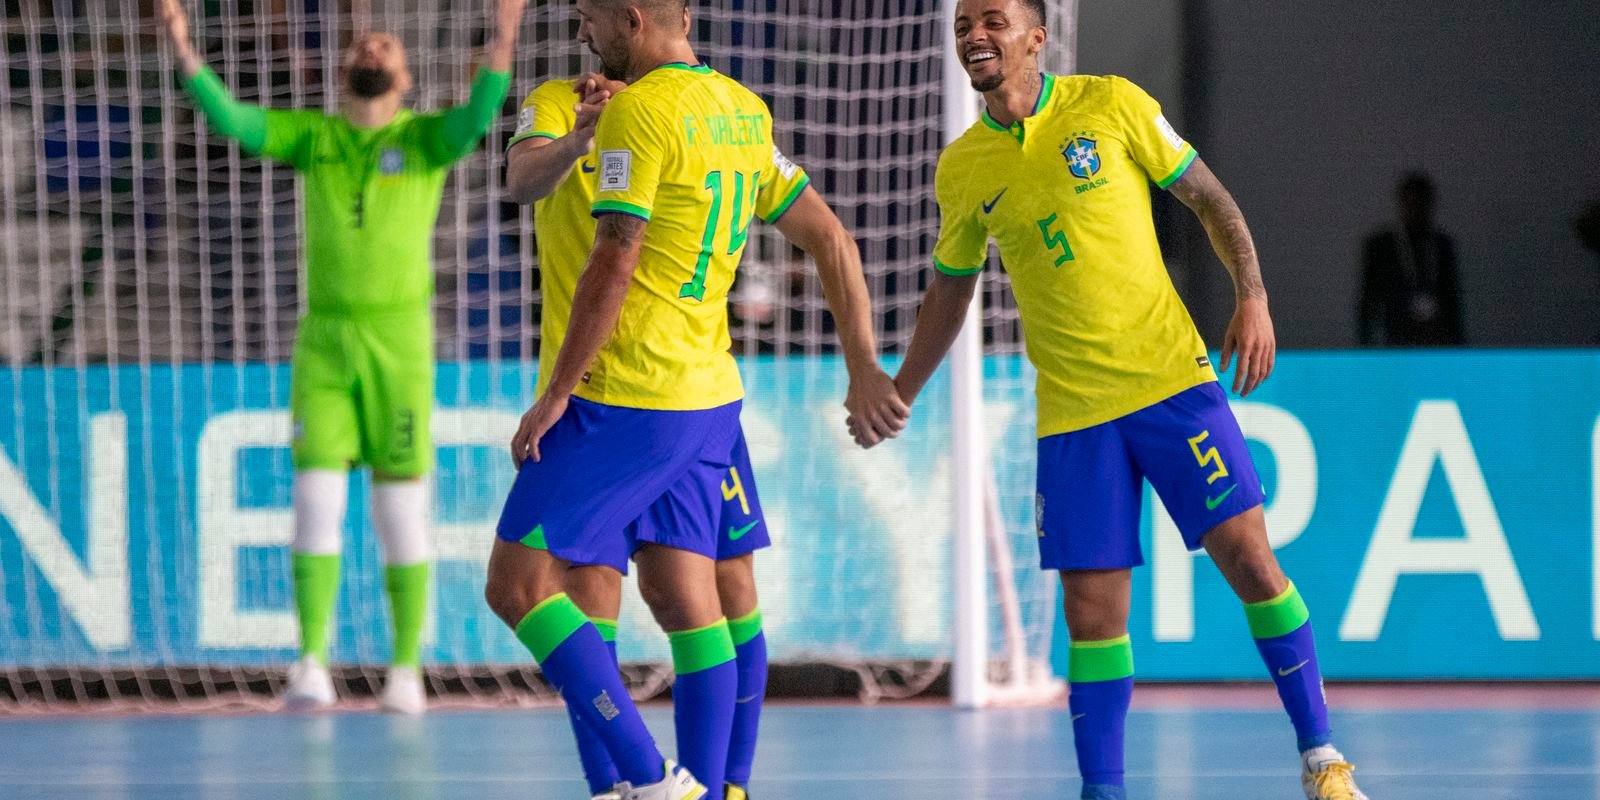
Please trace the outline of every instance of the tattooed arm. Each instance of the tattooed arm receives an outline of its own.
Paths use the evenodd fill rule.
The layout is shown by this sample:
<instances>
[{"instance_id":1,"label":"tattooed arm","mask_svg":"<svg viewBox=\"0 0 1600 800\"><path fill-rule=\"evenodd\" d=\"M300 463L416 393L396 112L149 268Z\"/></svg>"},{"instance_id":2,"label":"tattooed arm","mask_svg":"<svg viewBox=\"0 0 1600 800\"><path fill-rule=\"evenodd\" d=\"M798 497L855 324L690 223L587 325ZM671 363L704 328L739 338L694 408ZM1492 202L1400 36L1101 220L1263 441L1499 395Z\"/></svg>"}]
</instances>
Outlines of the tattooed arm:
<instances>
[{"instance_id":1,"label":"tattooed arm","mask_svg":"<svg viewBox=\"0 0 1600 800\"><path fill-rule=\"evenodd\" d=\"M1246 396L1271 374L1275 359L1275 335L1267 304L1267 297L1254 244L1243 216L1231 195L1204 162L1197 158L1181 179L1168 189L1194 212L1206 230L1214 250L1232 277L1236 296L1236 308L1222 346L1220 369L1227 370L1236 354L1239 358L1232 389L1241 396Z\"/></svg>"},{"instance_id":2,"label":"tattooed arm","mask_svg":"<svg viewBox=\"0 0 1600 800\"><path fill-rule=\"evenodd\" d=\"M614 332L637 265L646 225L645 220L625 214L609 213L598 217L595 243L575 290L573 308L583 312L573 314L553 369L551 383L523 417L511 447L513 461L519 467L524 459L530 456L536 461L540 458L538 444L543 435L564 413L570 396L593 360Z\"/></svg>"}]
</instances>

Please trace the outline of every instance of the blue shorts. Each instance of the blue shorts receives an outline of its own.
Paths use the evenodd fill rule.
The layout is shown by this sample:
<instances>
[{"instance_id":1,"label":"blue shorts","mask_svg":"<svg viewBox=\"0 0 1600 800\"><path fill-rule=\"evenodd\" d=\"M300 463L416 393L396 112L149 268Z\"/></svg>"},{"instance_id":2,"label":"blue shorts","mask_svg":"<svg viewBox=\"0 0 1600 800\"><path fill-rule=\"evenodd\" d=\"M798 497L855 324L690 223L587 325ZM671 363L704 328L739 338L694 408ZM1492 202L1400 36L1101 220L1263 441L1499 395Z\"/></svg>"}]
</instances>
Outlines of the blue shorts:
<instances>
[{"instance_id":1,"label":"blue shorts","mask_svg":"<svg viewBox=\"0 0 1600 800\"><path fill-rule=\"evenodd\" d=\"M1244 438L1222 387L1211 381L1117 419L1089 428L1039 439L1036 509L1041 567L1048 570L1128 568L1144 564L1139 535L1144 480L1148 479L1177 525L1189 550L1199 550L1203 536L1217 525L1264 502L1264 493Z\"/></svg>"},{"instance_id":2,"label":"blue shorts","mask_svg":"<svg viewBox=\"0 0 1600 800\"><path fill-rule=\"evenodd\" d=\"M640 544L654 542L719 558L717 524L725 519L724 509L730 505L742 512L741 493L722 486L737 469L743 494L757 524L739 533L737 556L767 544L767 536L748 471L748 460L739 423L740 402L698 411L657 411L604 405L574 397L565 413L540 441L541 461L524 461L509 494L497 528L499 538L536 547L578 565L607 565L626 573L629 556Z\"/></svg>"},{"instance_id":3,"label":"blue shorts","mask_svg":"<svg viewBox=\"0 0 1600 800\"><path fill-rule=\"evenodd\" d=\"M770 545L770 537L761 507L742 429L737 432L731 451L723 462L703 461L670 492L653 504L624 530L632 552L644 544L656 544L697 553L719 561L738 558ZM707 526L695 510L708 505L716 509ZM706 495L704 502L692 499ZM626 573L625 563L619 570Z\"/></svg>"}]
</instances>

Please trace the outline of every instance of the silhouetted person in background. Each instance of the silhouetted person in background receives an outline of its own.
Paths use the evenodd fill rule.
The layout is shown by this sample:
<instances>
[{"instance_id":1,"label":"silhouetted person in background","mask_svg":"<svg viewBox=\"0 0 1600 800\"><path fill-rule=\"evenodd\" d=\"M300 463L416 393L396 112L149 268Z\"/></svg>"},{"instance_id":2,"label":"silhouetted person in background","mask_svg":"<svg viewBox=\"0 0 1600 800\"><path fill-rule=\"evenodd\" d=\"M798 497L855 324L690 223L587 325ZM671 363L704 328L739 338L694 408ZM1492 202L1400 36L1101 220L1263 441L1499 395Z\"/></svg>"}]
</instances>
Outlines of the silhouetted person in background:
<instances>
[{"instance_id":1,"label":"silhouetted person in background","mask_svg":"<svg viewBox=\"0 0 1600 800\"><path fill-rule=\"evenodd\" d=\"M1363 270L1359 306L1359 337L1361 345L1406 346L1452 346L1464 344L1458 272L1454 246L1450 238L1432 224L1436 195L1431 179L1425 173L1413 172L1404 176L1396 189L1399 227L1377 231L1367 239L1363 251Z\"/></svg>"},{"instance_id":2,"label":"silhouetted person in background","mask_svg":"<svg viewBox=\"0 0 1600 800\"><path fill-rule=\"evenodd\" d=\"M1574 230L1582 244L1596 257L1600 259L1600 198L1590 203L1573 223Z\"/></svg>"}]
</instances>

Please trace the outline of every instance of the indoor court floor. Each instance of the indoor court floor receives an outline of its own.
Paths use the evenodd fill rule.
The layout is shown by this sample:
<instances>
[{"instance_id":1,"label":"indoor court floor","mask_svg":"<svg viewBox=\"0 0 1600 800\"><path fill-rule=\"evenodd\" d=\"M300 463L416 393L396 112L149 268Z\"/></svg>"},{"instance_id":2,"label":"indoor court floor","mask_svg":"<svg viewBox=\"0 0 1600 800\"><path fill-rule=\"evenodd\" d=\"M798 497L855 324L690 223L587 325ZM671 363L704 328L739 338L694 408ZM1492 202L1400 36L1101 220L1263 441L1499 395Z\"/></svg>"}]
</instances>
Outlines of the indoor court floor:
<instances>
[{"instance_id":1,"label":"indoor court floor","mask_svg":"<svg viewBox=\"0 0 1600 800\"><path fill-rule=\"evenodd\" d=\"M586 797L564 713L554 707L528 710L439 710L421 718L401 718L361 710L305 716L270 714L70 714L0 717L0 798L334 798L582 800ZM877 706L776 703L768 705L752 791L757 800L953 798L999 800L1078 797L1069 718L1063 708L960 712L929 702ZM1600 799L1600 691L1591 687L1412 687L1331 688L1337 741L1358 767L1357 777L1373 800ZM1142 690L1128 724L1128 796L1137 800L1290 800L1301 796L1291 733L1268 688L1195 686ZM645 706L649 723L670 748L670 707L656 702Z\"/></svg>"}]
</instances>

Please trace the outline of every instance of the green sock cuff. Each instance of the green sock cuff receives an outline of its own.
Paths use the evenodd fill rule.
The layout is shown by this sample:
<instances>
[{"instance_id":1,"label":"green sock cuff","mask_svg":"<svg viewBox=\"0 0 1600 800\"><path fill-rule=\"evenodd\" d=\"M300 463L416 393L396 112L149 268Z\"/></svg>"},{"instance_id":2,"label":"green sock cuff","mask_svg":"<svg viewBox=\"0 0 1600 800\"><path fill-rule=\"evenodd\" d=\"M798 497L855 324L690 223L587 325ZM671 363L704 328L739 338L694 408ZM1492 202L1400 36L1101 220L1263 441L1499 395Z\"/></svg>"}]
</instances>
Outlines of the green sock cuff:
<instances>
[{"instance_id":1,"label":"green sock cuff","mask_svg":"<svg viewBox=\"0 0 1600 800\"><path fill-rule=\"evenodd\" d=\"M292 553L292 570L301 641L301 656L313 656L325 665L327 662L327 632L332 622L331 618L341 576L341 554Z\"/></svg>"},{"instance_id":2,"label":"green sock cuff","mask_svg":"<svg viewBox=\"0 0 1600 800\"><path fill-rule=\"evenodd\" d=\"M1069 646L1069 680L1074 683L1087 683L1117 680L1131 677L1134 673L1133 657L1130 636L1124 635L1113 639L1092 641L1072 641Z\"/></svg>"},{"instance_id":3,"label":"green sock cuff","mask_svg":"<svg viewBox=\"0 0 1600 800\"><path fill-rule=\"evenodd\" d=\"M672 650L675 673L681 675L702 671L735 660L736 657L727 619L723 619L711 625L691 630L672 632L668 634Z\"/></svg>"},{"instance_id":4,"label":"green sock cuff","mask_svg":"<svg viewBox=\"0 0 1600 800\"><path fill-rule=\"evenodd\" d=\"M728 626L733 645L737 647L749 642L762 632L762 617L759 607L749 613L727 621Z\"/></svg>"},{"instance_id":5,"label":"green sock cuff","mask_svg":"<svg viewBox=\"0 0 1600 800\"><path fill-rule=\"evenodd\" d=\"M1269 639L1285 635L1298 629L1309 621L1309 610L1292 582L1284 592L1270 600L1245 604L1245 611L1252 636L1257 639Z\"/></svg>"},{"instance_id":6,"label":"green sock cuff","mask_svg":"<svg viewBox=\"0 0 1600 800\"><path fill-rule=\"evenodd\" d=\"M618 621L614 619L608 619L591 617L590 621L596 628L599 632L603 640L607 642L613 642L617 640Z\"/></svg>"},{"instance_id":7,"label":"green sock cuff","mask_svg":"<svg viewBox=\"0 0 1600 800\"><path fill-rule=\"evenodd\" d=\"M412 564L400 565L388 565L384 567L385 581L385 587L388 591L393 592L426 587L429 575L430 563L425 561Z\"/></svg>"},{"instance_id":8,"label":"green sock cuff","mask_svg":"<svg viewBox=\"0 0 1600 800\"><path fill-rule=\"evenodd\" d=\"M423 561L404 565L386 565L385 570L385 586L390 602L394 632L392 664L396 666L420 667L421 655L420 638L427 610L430 563Z\"/></svg>"},{"instance_id":9,"label":"green sock cuff","mask_svg":"<svg viewBox=\"0 0 1600 800\"><path fill-rule=\"evenodd\" d=\"M537 661L542 663L561 644L588 623L588 619L565 593L558 593L539 603L520 620L515 629L516 636L533 655Z\"/></svg>"}]
</instances>

